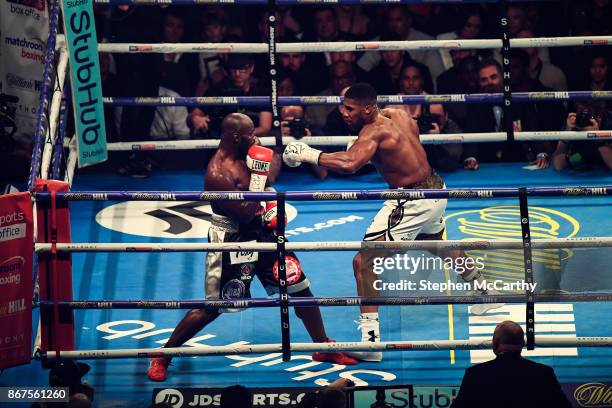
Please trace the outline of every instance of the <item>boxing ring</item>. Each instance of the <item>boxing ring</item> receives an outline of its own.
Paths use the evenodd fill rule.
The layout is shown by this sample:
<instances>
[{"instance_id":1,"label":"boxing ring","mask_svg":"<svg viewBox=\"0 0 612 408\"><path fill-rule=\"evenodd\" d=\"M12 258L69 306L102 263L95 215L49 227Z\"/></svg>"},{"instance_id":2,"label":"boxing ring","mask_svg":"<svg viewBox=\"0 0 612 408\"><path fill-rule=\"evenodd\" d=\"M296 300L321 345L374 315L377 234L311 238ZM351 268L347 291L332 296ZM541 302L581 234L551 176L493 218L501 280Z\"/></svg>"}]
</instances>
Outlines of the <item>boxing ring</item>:
<instances>
[{"instance_id":1,"label":"boxing ring","mask_svg":"<svg viewBox=\"0 0 612 408\"><path fill-rule=\"evenodd\" d=\"M67 110L63 91L68 58L63 37L55 34L59 3L52 2L51 23L30 185L34 186L36 177L57 179L63 174L72 191L55 193L32 192L38 206L53 209L58 202L69 203L72 243L36 242L35 251L41 259L72 253L74 300L60 301L53 297L39 301L39 311L54 316L61 310L73 309L76 350L37 349L36 356L49 362L59 358L85 360L93 366L87 379L95 387L100 406L119 401L133 407L150 402L152 389L160 386L146 380L147 358L167 355L178 356L163 387L222 386L238 383L248 386L324 386L340 376L354 380L358 386L404 384L458 384L467 366L491 358L490 339L496 323L510 318L525 326L529 348L523 354L553 366L561 383L612 382L612 327L610 323L612 276L604 251L612 245L612 226L609 216L612 175L602 171L557 173L550 169L533 173L515 164L482 165L478 173L462 172L443 175L449 190L386 191L383 180L373 172L321 181L306 173L283 173L275 186L280 193L202 192L202 172L159 171L146 180L120 179L97 173L74 176L76 158L74 145L68 144L68 158L62 159ZM543 270L557 271L555 285L549 293L519 293L488 296L442 291L421 292L416 296L401 290L383 291L378 298L356 298L351 262L355 250L370 249L360 238L384 199L448 198L446 241L389 243L386 249L415 251L445 246L487 253L490 261L483 273L492 278L519 277L538 282ZM267 299L260 285L252 285L252 299L202 300L204 251L298 251L316 299L293 299L282 296ZM270 44L99 44L99 52L239 52L260 53L393 50L406 49L583 46L612 44L612 37L587 37L400 42L324 43L275 44L273 30ZM290 240L271 244L249 243L230 245L205 243L212 200L274 200L287 213L289 224L279 226L279 234ZM479 103L612 99L612 92L575 92L482 94L474 95L380 96L380 104ZM273 112L283 105L340 104L340 97L276 97L201 98L105 98L105 104L151 106L212 106L271 105ZM510 127L505 132L481 134L421 135L423 143L547 140L600 140L612 138L611 131L577 132L513 132ZM243 307L243 313L225 314L179 349L159 350L186 309L205 306L210 308ZM310 351L375 350L386 351L383 362L348 367L311 361ZM313 344L290 310L294 305L321 305L326 331L339 342ZM381 304L381 344L353 342L358 334L353 320L360 304ZM109 151L214 149L219 141L183 141L110 143ZM312 145L344 146L352 137L301 138ZM506 305L480 317L471 313L469 305L501 302ZM449 280L448 270L429 270L426 279L439 283ZM39 366L15 368L15 373L32 373L45 383ZM284 145L293 138L262 138L263 145ZM172 4L201 4L197 1L172 0ZM137 3L128 1L109 1L111 5ZM268 4L256 0L235 4ZM282 0L277 5L300 3Z\"/></svg>"}]
</instances>

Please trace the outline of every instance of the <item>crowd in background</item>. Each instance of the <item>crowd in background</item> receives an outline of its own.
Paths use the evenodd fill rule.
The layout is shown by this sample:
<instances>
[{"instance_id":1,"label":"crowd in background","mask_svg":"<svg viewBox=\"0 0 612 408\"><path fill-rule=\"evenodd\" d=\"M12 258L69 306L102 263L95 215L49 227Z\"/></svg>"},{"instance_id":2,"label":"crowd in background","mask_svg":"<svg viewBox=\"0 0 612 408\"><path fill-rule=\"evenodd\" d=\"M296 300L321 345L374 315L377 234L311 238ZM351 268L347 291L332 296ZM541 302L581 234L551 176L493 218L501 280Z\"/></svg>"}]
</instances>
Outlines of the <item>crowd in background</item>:
<instances>
[{"instance_id":1,"label":"crowd in background","mask_svg":"<svg viewBox=\"0 0 612 408\"><path fill-rule=\"evenodd\" d=\"M340 95L351 84L364 81L372 84L380 95L460 94L502 92L503 82L500 50L432 50L413 51L288 53L279 54L278 96ZM497 4L469 5L394 5L295 7L278 7L276 34L278 42L380 41L500 38L500 18ZM270 96L267 54L202 53L100 54L103 90L105 96ZM99 42L142 43L267 43L269 26L267 10L252 6L155 7L95 6ZM222 117L237 110L253 118L258 136L273 135L270 107L120 107L107 105L105 109L108 141L121 141L217 138ZM512 90L516 92L583 90L599 91L612 89L610 66L611 47L559 47L511 49ZM596 142L486 143L428 146L428 153L434 166L445 171L463 168L477 170L480 162L524 161L545 169L551 163L556 169L589 167L598 163L612 169L612 149L607 141ZM611 35L612 5L608 0L510 3L507 13L509 34L514 38L602 35ZM611 100L599 100L580 104L561 102L514 103L512 115L514 131L612 129ZM402 105L415 118L420 118L421 133L475 133L505 131L502 107L489 104L449 104L445 105ZM286 107L281 113L284 135L350 135L337 109L329 106ZM152 163L133 157L125 171L133 175L149 171Z\"/></svg>"}]
</instances>

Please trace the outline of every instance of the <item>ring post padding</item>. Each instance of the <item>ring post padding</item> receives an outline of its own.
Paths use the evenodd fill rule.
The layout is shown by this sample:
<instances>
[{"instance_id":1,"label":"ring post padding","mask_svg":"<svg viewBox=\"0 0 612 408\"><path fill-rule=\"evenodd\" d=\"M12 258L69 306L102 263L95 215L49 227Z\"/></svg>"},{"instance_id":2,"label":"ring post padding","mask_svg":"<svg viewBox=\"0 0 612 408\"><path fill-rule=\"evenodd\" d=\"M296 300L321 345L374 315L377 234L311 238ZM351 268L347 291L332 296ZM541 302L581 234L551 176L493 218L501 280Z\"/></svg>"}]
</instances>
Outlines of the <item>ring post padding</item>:
<instances>
[{"instance_id":1,"label":"ring post padding","mask_svg":"<svg viewBox=\"0 0 612 408\"><path fill-rule=\"evenodd\" d=\"M59 301L73 301L71 254L55 250L49 253L39 254L38 266L39 270L40 300L54 303L54 307L45 309L41 308L41 348L43 352L49 350L75 350L74 314L72 310L59 307ZM38 203L37 207L38 231L37 241L49 243L56 248L57 243L70 243L70 215L68 203L57 198L56 202ZM54 192L54 195L68 190L68 184L59 181L38 179L35 185L35 191L46 191Z\"/></svg>"},{"instance_id":2,"label":"ring post padding","mask_svg":"<svg viewBox=\"0 0 612 408\"><path fill-rule=\"evenodd\" d=\"M532 253L531 238L530 234L529 217L527 194L527 188L519 188L519 200L521 224L523 247L524 262L525 282L530 284L534 282L533 274ZM535 315L534 294L527 289L526 296L528 300L526 303L526 324L527 350L533 350L535 345Z\"/></svg>"}]
</instances>

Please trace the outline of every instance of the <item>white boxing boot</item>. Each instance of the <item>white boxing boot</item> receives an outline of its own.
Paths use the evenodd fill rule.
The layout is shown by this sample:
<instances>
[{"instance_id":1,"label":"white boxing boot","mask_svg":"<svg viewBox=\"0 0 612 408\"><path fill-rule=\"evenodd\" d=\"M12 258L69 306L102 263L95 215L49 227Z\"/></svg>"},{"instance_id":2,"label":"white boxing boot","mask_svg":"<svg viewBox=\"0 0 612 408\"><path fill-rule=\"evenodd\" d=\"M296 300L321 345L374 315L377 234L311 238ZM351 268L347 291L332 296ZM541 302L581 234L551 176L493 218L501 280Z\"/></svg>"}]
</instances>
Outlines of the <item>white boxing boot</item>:
<instances>
[{"instance_id":1,"label":"white boxing boot","mask_svg":"<svg viewBox=\"0 0 612 408\"><path fill-rule=\"evenodd\" d=\"M363 342L373 342L377 343L380 342L380 333L378 313L361 313L358 327L361 331L362 335L361 340ZM382 361L382 352L378 351L363 351L361 352L346 352L345 354L362 361L373 362L378 362Z\"/></svg>"},{"instance_id":2,"label":"white boxing boot","mask_svg":"<svg viewBox=\"0 0 612 408\"><path fill-rule=\"evenodd\" d=\"M484 315L490 310L496 309L500 308L506 304L503 303L484 303L471 306L470 311L472 314L479 315ZM477 269L472 270L464 272L461 276L465 282L478 282L482 286L485 282L485 280ZM501 294L495 290L488 290L484 289L480 291L480 295L487 296L494 296Z\"/></svg>"}]
</instances>

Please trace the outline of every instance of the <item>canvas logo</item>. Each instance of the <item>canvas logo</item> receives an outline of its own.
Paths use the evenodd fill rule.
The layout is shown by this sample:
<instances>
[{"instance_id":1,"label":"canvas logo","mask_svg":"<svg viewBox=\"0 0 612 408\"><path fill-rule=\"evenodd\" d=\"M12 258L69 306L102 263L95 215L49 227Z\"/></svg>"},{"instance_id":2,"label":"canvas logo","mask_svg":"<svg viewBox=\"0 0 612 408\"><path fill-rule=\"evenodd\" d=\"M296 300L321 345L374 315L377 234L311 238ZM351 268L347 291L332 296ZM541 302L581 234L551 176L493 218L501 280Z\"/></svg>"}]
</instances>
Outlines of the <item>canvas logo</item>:
<instances>
[{"instance_id":1,"label":"canvas logo","mask_svg":"<svg viewBox=\"0 0 612 408\"><path fill-rule=\"evenodd\" d=\"M164 389L158 393L155 397L155 404L161 403L166 404L174 408L182 407L184 402L184 398L181 392L175 389Z\"/></svg>"},{"instance_id":2,"label":"canvas logo","mask_svg":"<svg viewBox=\"0 0 612 408\"><path fill-rule=\"evenodd\" d=\"M470 210L449 214L446 218L447 230L449 239L477 240L514 239L521 240L522 236L520 211L518 206L494 206L475 210ZM533 269L540 291L555 291L561 289L561 276L570 263L575 263L581 258L576 258L574 249L553 249L537 249L532 251ZM573 238L577 234L580 228L578 220L563 212L544 207L530 206L529 211L531 236L531 240L544 239ZM465 251L468 257L484 259L484 267L481 271L486 278L494 280L515 281L524 277L524 264L520 262L523 255L522 249L516 250L492 250L484 248Z\"/></svg>"},{"instance_id":3,"label":"canvas logo","mask_svg":"<svg viewBox=\"0 0 612 408\"><path fill-rule=\"evenodd\" d=\"M212 215L212 210L209 202L196 202L138 201L117 203L102 209L96 216L96 220L99 225L108 229L128 234L151 237L184 239L189 238L206 238ZM287 203L286 208L288 221L293 220L297 215L297 210Z\"/></svg>"}]
</instances>

